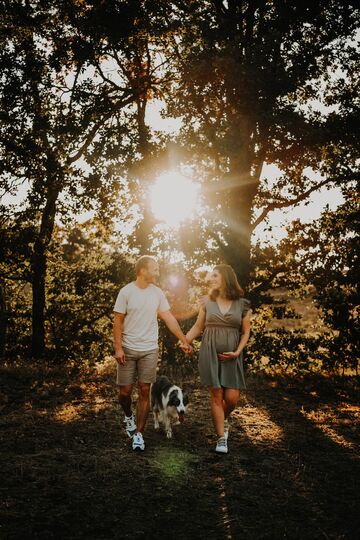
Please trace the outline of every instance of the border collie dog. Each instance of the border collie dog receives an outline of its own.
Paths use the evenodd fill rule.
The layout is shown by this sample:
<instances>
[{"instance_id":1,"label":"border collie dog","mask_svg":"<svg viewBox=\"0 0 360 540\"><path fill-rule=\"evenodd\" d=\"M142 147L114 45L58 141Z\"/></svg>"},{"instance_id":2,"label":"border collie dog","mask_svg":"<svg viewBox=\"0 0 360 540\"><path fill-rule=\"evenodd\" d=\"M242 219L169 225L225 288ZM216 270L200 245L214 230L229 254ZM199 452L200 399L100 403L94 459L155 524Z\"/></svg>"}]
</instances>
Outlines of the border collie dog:
<instances>
[{"instance_id":1,"label":"border collie dog","mask_svg":"<svg viewBox=\"0 0 360 540\"><path fill-rule=\"evenodd\" d=\"M151 390L151 406L154 418L154 427L157 431L159 428L159 422L163 422L167 438L171 438L172 436L171 419L176 424L183 422L187 403L188 405L188 396L183 392L181 388L171 383L166 376L160 376L153 384Z\"/></svg>"}]
</instances>

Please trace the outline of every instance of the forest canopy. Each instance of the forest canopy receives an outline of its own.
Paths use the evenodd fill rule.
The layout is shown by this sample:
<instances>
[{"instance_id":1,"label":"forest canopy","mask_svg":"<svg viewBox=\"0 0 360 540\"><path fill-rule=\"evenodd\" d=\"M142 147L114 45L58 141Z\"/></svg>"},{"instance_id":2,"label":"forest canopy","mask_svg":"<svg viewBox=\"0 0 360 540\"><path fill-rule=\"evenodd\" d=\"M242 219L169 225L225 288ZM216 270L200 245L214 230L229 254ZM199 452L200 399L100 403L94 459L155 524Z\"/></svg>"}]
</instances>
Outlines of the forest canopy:
<instances>
[{"instance_id":1,"label":"forest canopy","mask_svg":"<svg viewBox=\"0 0 360 540\"><path fill-rule=\"evenodd\" d=\"M133 262L139 254L152 253L159 258L163 271L162 281L176 313L184 325L189 325L196 310L196 296L204 292L204 269L219 261L232 265L252 302L255 316L253 337L248 357L255 369L266 365L300 369L356 369L359 354L355 339L359 329L359 293L357 281L359 218L357 200L359 153L359 9L356 2L316 1L152 1L6 0L1 4L0 101L0 354L4 361L30 354L37 359L47 354L56 359L74 356L97 358L111 353L111 315L117 289L132 278ZM340 202L336 209L324 208L320 218L312 222L294 221L282 242L254 242L254 232L278 209L289 209L312 200L313 194L337 187ZM298 297L310 297L319 309L319 321L313 329L270 328L270 320L296 317L287 303L276 300L271 291L279 287ZM165 130L150 117L154 110L179 129ZM163 329L164 359L174 356L173 342ZM269 165L276 165L281 173L276 177L265 176Z\"/></svg>"}]
</instances>

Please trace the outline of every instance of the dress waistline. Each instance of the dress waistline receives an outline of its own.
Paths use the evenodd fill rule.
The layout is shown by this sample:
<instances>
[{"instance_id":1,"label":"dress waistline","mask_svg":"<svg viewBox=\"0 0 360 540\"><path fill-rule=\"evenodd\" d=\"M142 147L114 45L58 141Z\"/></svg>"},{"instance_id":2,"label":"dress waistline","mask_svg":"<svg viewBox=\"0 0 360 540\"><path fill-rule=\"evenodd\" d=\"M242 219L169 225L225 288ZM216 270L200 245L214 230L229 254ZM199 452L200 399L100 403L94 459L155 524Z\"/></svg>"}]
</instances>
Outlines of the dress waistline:
<instances>
[{"instance_id":1,"label":"dress waistline","mask_svg":"<svg viewBox=\"0 0 360 540\"><path fill-rule=\"evenodd\" d=\"M206 323L205 325L205 329L208 328L231 328L235 329L240 330L240 327L238 326L229 325L222 323L223 324L211 323Z\"/></svg>"}]
</instances>

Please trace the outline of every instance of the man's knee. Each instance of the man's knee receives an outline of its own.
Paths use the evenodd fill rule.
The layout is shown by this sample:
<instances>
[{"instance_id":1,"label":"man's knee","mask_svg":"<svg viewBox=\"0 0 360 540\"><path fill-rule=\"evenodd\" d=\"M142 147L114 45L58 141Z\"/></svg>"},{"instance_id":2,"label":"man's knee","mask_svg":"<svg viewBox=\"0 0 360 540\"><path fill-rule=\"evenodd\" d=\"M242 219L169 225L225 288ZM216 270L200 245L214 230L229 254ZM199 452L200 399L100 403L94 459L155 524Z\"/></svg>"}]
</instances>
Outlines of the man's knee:
<instances>
[{"instance_id":1,"label":"man's knee","mask_svg":"<svg viewBox=\"0 0 360 540\"><path fill-rule=\"evenodd\" d=\"M124 386L120 386L119 389L119 397L120 399L125 398L127 398L131 396L133 385L126 385Z\"/></svg>"},{"instance_id":2,"label":"man's knee","mask_svg":"<svg viewBox=\"0 0 360 540\"><path fill-rule=\"evenodd\" d=\"M148 383L139 383L138 388L139 386L139 394L142 400L143 399L149 399L150 393L150 384Z\"/></svg>"}]
</instances>

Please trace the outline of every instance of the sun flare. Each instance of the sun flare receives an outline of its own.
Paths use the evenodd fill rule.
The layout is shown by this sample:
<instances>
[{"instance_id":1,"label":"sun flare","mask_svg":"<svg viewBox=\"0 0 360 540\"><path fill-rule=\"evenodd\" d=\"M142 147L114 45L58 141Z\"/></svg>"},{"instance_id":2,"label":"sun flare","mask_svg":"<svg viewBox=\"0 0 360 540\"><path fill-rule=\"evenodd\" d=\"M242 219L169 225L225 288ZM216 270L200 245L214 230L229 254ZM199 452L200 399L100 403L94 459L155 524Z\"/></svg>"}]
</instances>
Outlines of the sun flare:
<instances>
[{"instance_id":1,"label":"sun flare","mask_svg":"<svg viewBox=\"0 0 360 540\"><path fill-rule=\"evenodd\" d=\"M199 205L199 185L189 178L175 171L168 171L161 175L151 189L150 194L151 208L155 218L169 226L175 228L179 226L181 222L194 216L197 212L197 208Z\"/></svg>"}]
</instances>

